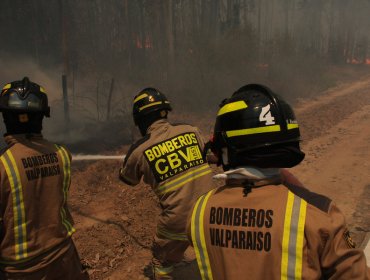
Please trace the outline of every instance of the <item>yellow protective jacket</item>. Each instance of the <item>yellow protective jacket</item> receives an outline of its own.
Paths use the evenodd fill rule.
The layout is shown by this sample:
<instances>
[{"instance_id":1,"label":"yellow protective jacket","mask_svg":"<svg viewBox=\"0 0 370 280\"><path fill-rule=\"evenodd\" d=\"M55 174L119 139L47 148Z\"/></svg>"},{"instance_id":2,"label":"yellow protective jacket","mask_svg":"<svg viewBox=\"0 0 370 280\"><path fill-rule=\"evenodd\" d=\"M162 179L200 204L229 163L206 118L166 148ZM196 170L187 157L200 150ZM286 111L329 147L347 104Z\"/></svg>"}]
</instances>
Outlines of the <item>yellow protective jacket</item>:
<instances>
[{"instance_id":1,"label":"yellow protective jacket","mask_svg":"<svg viewBox=\"0 0 370 280\"><path fill-rule=\"evenodd\" d=\"M331 200L324 196L311 192L304 188L287 183L275 185L270 184L252 188L251 193L245 194L242 181L235 180L200 197L196 203L188 222L188 236L195 248L198 264L203 280L291 279L324 279L361 280L370 279L370 270L366 265L366 261L363 251L354 248L354 244L350 237L343 215Z\"/></svg>"},{"instance_id":2,"label":"yellow protective jacket","mask_svg":"<svg viewBox=\"0 0 370 280\"><path fill-rule=\"evenodd\" d=\"M30 134L22 135L9 135L4 138L8 146L1 152L0 163L0 270L11 273L22 271L32 272L47 266L74 246L70 237L74 231L72 219L67 207L67 195L70 184L70 174L71 154L63 147L49 142L40 135Z\"/></svg>"},{"instance_id":3,"label":"yellow protective jacket","mask_svg":"<svg viewBox=\"0 0 370 280\"><path fill-rule=\"evenodd\" d=\"M204 143L199 130L195 127L185 124L173 125L162 119L153 123L149 128L146 136L131 146L119 174L121 180L130 185L135 185L139 183L141 179L147 184L151 186L159 199L162 210L159 219L157 229L157 235L161 237L173 240L187 240L185 228L188 214L193 204L199 196L205 193L216 186L212 183L212 170L206 162L202 155Z\"/></svg>"}]
</instances>

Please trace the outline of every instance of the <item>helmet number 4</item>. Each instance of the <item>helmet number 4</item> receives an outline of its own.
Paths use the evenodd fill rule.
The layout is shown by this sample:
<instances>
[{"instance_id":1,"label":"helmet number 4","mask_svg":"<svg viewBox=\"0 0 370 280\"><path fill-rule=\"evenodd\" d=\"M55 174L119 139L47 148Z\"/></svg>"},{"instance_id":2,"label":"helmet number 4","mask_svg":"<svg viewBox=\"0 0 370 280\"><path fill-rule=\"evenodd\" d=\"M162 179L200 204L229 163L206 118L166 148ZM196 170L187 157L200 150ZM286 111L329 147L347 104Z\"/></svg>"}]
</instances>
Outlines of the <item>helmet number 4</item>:
<instances>
[{"instance_id":1,"label":"helmet number 4","mask_svg":"<svg viewBox=\"0 0 370 280\"><path fill-rule=\"evenodd\" d=\"M270 109L270 104L266 105L267 106L262 107L262 110L260 114L259 119L261 122L265 121L265 125L270 125L275 124L275 119L272 115Z\"/></svg>"}]
</instances>

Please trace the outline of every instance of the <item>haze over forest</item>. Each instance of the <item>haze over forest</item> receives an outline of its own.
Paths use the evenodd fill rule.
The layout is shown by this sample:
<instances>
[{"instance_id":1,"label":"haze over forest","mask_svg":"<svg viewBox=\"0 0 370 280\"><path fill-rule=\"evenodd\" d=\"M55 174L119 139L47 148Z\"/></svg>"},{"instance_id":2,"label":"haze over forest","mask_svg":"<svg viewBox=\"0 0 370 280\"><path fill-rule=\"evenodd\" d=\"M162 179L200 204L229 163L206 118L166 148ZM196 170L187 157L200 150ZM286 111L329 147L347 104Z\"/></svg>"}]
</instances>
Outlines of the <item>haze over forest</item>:
<instances>
[{"instance_id":1,"label":"haze over forest","mask_svg":"<svg viewBox=\"0 0 370 280\"><path fill-rule=\"evenodd\" d=\"M129 119L132 98L141 89L148 86L155 86L168 96L177 111L215 111L219 102L244 84L255 82L265 83L292 101L297 97L305 97L330 86L336 81L331 70L356 65L360 67L370 63L370 0L364 0L157 0L1 0L0 5L0 34L3 40L0 51L0 61L3 66L0 73L1 84L27 76L45 87L55 105L52 109L56 114L63 113L61 78L62 73L67 76L72 127L76 119L99 122L118 117L120 121Z\"/></svg>"}]
</instances>

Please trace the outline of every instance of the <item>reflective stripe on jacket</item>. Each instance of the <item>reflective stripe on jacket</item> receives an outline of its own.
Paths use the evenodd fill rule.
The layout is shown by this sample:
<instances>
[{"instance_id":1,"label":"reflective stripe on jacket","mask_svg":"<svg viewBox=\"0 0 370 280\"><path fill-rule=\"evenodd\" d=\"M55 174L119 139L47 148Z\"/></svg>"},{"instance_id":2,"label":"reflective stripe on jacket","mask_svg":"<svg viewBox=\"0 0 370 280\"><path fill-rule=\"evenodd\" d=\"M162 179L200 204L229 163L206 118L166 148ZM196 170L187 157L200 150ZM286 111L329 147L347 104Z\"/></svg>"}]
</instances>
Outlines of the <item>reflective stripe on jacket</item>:
<instances>
[{"instance_id":1,"label":"reflective stripe on jacket","mask_svg":"<svg viewBox=\"0 0 370 280\"><path fill-rule=\"evenodd\" d=\"M170 124L167 120L162 119L153 123L149 128L146 136L131 146L120 171L120 178L129 185L135 185L139 183L141 179L152 188L158 198L162 208L162 212L159 218L157 232L158 236L173 240L186 240L186 222L188 214L192 206L198 197L215 187L212 180L212 170L206 162L202 154L204 146L204 142L198 129L190 125L183 124L175 125Z\"/></svg>"},{"instance_id":2,"label":"reflective stripe on jacket","mask_svg":"<svg viewBox=\"0 0 370 280\"><path fill-rule=\"evenodd\" d=\"M58 253L54 252L56 250L61 253L68 249L69 243L65 242L75 232L72 219L67 207L67 195L70 184L71 157L68 151L63 147L49 142L40 135L10 135L5 138L8 146L0 156L0 212L2 223L0 230L0 265L6 272L10 266L16 271L18 266L27 267L31 262L35 270L45 266L51 261L45 254L50 255L52 259L58 258ZM42 263L39 267L35 260L42 257ZM64 248L61 244L67 244Z\"/></svg>"},{"instance_id":3,"label":"reflective stripe on jacket","mask_svg":"<svg viewBox=\"0 0 370 280\"><path fill-rule=\"evenodd\" d=\"M245 196L241 185L228 185L209 192L198 199L189 218L188 225L188 237L195 249L198 264L203 280L292 279L364 279L370 279L370 271L366 266L366 262L363 252L353 248L343 215L333 203L326 197L310 192L306 189L296 186L270 185L252 189L252 192Z\"/></svg>"}]
</instances>

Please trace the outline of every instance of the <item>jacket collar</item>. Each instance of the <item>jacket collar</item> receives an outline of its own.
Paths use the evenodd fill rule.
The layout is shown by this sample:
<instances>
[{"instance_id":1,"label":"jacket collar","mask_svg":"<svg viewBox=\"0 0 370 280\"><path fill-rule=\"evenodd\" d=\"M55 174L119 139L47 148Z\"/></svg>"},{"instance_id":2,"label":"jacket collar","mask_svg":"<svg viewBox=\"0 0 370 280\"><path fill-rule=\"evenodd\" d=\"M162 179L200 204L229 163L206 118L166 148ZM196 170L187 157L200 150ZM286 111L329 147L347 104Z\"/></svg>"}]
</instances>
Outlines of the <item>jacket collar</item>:
<instances>
[{"instance_id":1,"label":"jacket collar","mask_svg":"<svg viewBox=\"0 0 370 280\"><path fill-rule=\"evenodd\" d=\"M268 169L249 167L245 166L229 170L223 173L215 175L213 178L216 179L226 179L226 183L234 185L237 184L247 184L253 187L268 185L275 185L280 184L282 180L281 181L280 169L274 168L268 168Z\"/></svg>"},{"instance_id":2,"label":"jacket collar","mask_svg":"<svg viewBox=\"0 0 370 280\"><path fill-rule=\"evenodd\" d=\"M147 134L153 133L152 132L157 130L162 127L169 125L169 123L167 119L160 119L156 121L151 124L147 130L147 131L146 135Z\"/></svg>"},{"instance_id":3,"label":"jacket collar","mask_svg":"<svg viewBox=\"0 0 370 280\"><path fill-rule=\"evenodd\" d=\"M4 136L4 139L7 144L8 145L12 145L18 143L27 142L25 141L30 141L31 139L35 140L39 139L43 139L43 138L42 134L9 134Z\"/></svg>"}]
</instances>

